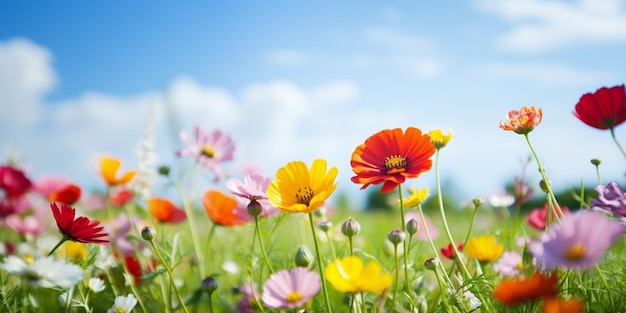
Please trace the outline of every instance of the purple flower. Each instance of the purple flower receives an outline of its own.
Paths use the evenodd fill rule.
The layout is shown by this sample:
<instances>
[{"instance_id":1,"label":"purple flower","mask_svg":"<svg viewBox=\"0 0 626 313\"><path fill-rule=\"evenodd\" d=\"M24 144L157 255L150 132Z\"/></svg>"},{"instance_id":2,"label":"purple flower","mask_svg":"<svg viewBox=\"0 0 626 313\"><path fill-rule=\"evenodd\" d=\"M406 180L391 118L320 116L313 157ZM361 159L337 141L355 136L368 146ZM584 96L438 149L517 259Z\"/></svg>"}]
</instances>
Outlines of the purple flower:
<instances>
[{"instance_id":1,"label":"purple flower","mask_svg":"<svg viewBox=\"0 0 626 313\"><path fill-rule=\"evenodd\" d=\"M277 214L279 210L270 204L266 192L268 187L272 179L261 174L257 173L246 175L243 183L235 178L230 179L226 182L226 186L230 193L240 198L249 200L242 206L238 206L234 211L234 213L243 218L249 218L249 215L246 210L247 205L252 201L256 201L261 205L262 209L260 216L267 217ZM240 215L245 214L245 217Z\"/></svg>"},{"instance_id":2,"label":"purple flower","mask_svg":"<svg viewBox=\"0 0 626 313\"><path fill-rule=\"evenodd\" d=\"M553 223L548 230L542 234L541 241L529 243L529 250L537 260L539 266L546 268L553 268L559 266L579 270L585 270L597 264L607 249L621 236L626 232L626 226L609 218L603 214L595 211L586 210L576 214L568 214L563 216L560 223Z\"/></svg>"},{"instance_id":3,"label":"purple flower","mask_svg":"<svg viewBox=\"0 0 626 313\"><path fill-rule=\"evenodd\" d=\"M215 181L219 181L220 177L225 174L223 169L221 168L220 163L232 160L235 146L230 136L226 135L221 130L216 130L211 133L206 132L199 126L194 127L194 140L191 139L186 132L181 131L180 136L181 140L186 143L187 148L178 151L176 155L183 157L188 156L194 158L202 166L212 171L215 175Z\"/></svg>"},{"instance_id":4,"label":"purple flower","mask_svg":"<svg viewBox=\"0 0 626 313\"><path fill-rule=\"evenodd\" d=\"M590 205L591 209L604 211L612 213L622 217L626 217L626 195L620 186L617 182L613 181L606 185L598 185L595 189L598 193L598 197L595 199L593 199Z\"/></svg>"},{"instance_id":5,"label":"purple flower","mask_svg":"<svg viewBox=\"0 0 626 313\"><path fill-rule=\"evenodd\" d=\"M289 272L285 270L278 271L270 276L264 285L262 298L263 302L267 307L276 309L281 308L293 309L301 307L319 292L321 284L319 274L315 272L311 272L307 269L303 267L296 267Z\"/></svg>"},{"instance_id":6,"label":"purple flower","mask_svg":"<svg viewBox=\"0 0 626 313\"><path fill-rule=\"evenodd\" d=\"M244 294L244 296L237 304L237 312L244 313L252 313L256 312L257 304L256 300L259 299L257 287L256 283L246 283L238 288L237 291Z\"/></svg>"},{"instance_id":7,"label":"purple flower","mask_svg":"<svg viewBox=\"0 0 626 313\"><path fill-rule=\"evenodd\" d=\"M494 264L493 269L497 272L504 276L510 277L517 276L522 268L522 257L519 253L513 252L504 252L500 259Z\"/></svg>"}]
</instances>

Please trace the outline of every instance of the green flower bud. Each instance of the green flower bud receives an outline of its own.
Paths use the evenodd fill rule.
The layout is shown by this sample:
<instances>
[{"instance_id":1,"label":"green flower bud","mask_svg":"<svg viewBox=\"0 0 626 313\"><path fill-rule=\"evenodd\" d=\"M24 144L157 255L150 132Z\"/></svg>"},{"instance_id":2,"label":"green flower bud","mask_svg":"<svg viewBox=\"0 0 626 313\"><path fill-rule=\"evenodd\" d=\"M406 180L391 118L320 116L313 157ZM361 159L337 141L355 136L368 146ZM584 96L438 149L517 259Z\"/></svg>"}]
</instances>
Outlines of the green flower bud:
<instances>
[{"instance_id":1,"label":"green flower bud","mask_svg":"<svg viewBox=\"0 0 626 313\"><path fill-rule=\"evenodd\" d=\"M406 227L406 229L408 233L412 236L418 232L419 230L419 223L413 218L412 218L407 222Z\"/></svg>"},{"instance_id":2,"label":"green flower bud","mask_svg":"<svg viewBox=\"0 0 626 313\"><path fill-rule=\"evenodd\" d=\"M163 165L158 168L158 173L161 175L165 176L169 176L170 172L170 167L166 165Z\"/></svg>"},{"instance_id":3,"label":"green flower bud","mask_svg":"<svg viewBox=\"0 0 626 313\"><path fill-rule=\"evenodd\" d=\"M318 228L324 232L328 232L332 227L333 226L332 222L328 221L322 221L317 224Z\"/></svg>"},{"instance_id":4,"label":"green flower bud","mask_svg":"<svg viewBox=\"0 0 626 313\"><path fill-rule=\"evenodd\" d=\"M251 216L255 217L259 216L262 212L262 207L260 203L255 199L252 199L248 205L247 208L247 213Z\"/></svg>"},{"instance_id":5,"label":"green flower bud","mask_svg":"<svg viewBox=\"0 0 626 313\"><path fill-rule=\"evenodd\" d=\"M428 258L424 263L424 267L429 270L436 271L439 265L439 260L436 258Z\"/></svg>"},{"instance_id":6,"label":"green flower bud","mask_svg":"<svg viewBox=\"0 0 626 313\"><path fill-rule=\"evenodd\" d=\"M478 208L484 204L485 200L485 199L478 197L472 199L472 203L476 209L477 208Z\"/></svg>"},{"instance_id":7,"label":"green flower bud","mask_svg":"<svg viewBox=\"0 0 626 313\"><path fill-rule=\"evenodd\" d=\"M596 166L600 165L601 163L601 159L599 158L592 158L591 161L592 164Z\"/></svg>"},{"instance_id":8,"label":"green flower bud","mask_svg":"<svg viewBox=\"0 0 626 313\"><path fill-rule=\"evenodd\" d=\"M217 281L212 277L206 277L201 283L201 290L205 292L210 296L218 287Z\"/></svg>"},{"instance_id":9,"label":"green flower bud","mask_svg":"<svg viewBox=\"0 0 626 313\"><path fill-rule=\"evenodd\" d=\"M342 223L341 228L342 233L347 237L350 238L356 235L360 232L360 224L355 220L354 220L350 217L349 219Z\"/></svg>"},{"instance_id":10,"label":"green flower bud","mask_svg":"<svg viewBox=\"0 0 626 313\"><path fill-rule=\"evenodd\" d=\"M141 232L141 235L144 240L151 241L153 240L156 234L156 230L150 227L147 227L147 226L143 228Z\"/></svg>"},{"instance_id":11,"label":"green flower bud","mask_svg":"<svg viewBox=\"0 0 626 313\"><path fill-rule=\"evenodd\" d=\"M296 266L308 268L313 264L314 258L311 252L306 246L302 245L298 248L298 249L295 256L295 262Z\"/></svg>"},{"instance_id":12,"label":"green flower bud","mask_svg":"<svg viewBox=\"0 0 626 313\"><path fill-rule=\"evenodd\" d=\"M543 179L539 182L539 186L542 191L546 193L549 191L550 184L549 180L547 184Z\"/></svg>"},{"instance_id":13,"label":"green flower bud","mask_svg":"<svg viewBox=\"0 0 626 313\"><path fill-rule=\"evenodd\" d=\"M394 230L390 232L389 232L387 238L388 236L389 241L393 243L394 245L398 245L400 243L404 242L405 238L406 240L406 235L404 231L400 230Z\"/></svg>"}]
</instances>

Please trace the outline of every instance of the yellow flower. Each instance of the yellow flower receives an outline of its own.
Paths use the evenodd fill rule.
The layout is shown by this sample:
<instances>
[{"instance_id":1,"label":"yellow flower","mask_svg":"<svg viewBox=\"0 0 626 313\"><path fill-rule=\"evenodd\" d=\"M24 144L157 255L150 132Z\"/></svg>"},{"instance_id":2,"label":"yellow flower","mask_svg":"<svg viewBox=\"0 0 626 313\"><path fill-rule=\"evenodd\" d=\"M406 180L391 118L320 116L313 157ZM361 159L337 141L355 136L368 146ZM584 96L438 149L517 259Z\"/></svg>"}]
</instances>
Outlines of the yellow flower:
<instances>
[{"instance_id":1,"label":"yellow flower","mask_svg":"<svg viewBox=\"0 0 626 313\"><path fill-rule=\"evenodd\" d=\"M88 254L87 250L84 244L68 240L64 244L61 248L62 254L66 256L67 259L74 262L78 262L83 260L87 258Z\"/></svg>"},{"instance_id":2,"label":"yellow flower","mask_svg":"<svg viewBox=\"0 0 626 313\"><path fill-rule=\"evenodd\" d=\"M487 262L492 261L499 258L503 254L504 246L497 243L495 237L492 235L483 235L483 236L471 238L467 243L464 249L465 254L469 257L474 257L478 260L482 262Z\"/></svg>"},{"instance_id":3,"label":"yellow flower","mask_svg":"<svg viewBox=\"0 0 626 313\"><path fill-rule=\"evenodd\" d=\"M438 130L433 130L429 132L429 134L431 138L431 142L436 148L437 149L443 148L449 142L452 137L452 132L450 129L448 134L444 135L443 131L440 129L436 129Z\"/></svg>"},{"instance_id":4,"label":"yellow flower","mask_svg":"<svg viewBox=\"0 0 626 313\"><path fill-rule=\"evenodd\" d=\"M293 161L278 170L276 174L276 178L271 182L267 190L267 195L270 203L281 210L290 213L309 213L314 211L323 205L324 201L334 192L337 186L336 178L339 170L334 166L327 171L327 161L322 159L315 159L309 169L305 163L301 161Z\"/></svg>"},{"instance_id":5,"label":"yellow flower","mask_svg":"<svg viewBox=\"0 0 626 313\"><path fill-rule=\"evenodd\" d=\"M409 188L410 194L409 198L403 200L404 207L415 207L419 205L424 202L427 197L429 196L429 188L418 189L414 188Z\"/></svg>"},{"instance_id":6,"label":"yellow flower","mask_svg":"<svg viewBox=\"0 0 626 313\"><path fill-rule=\"evenodd\" d=\"M341 292L360 292L364 291L381 292L391 286L392 282L392 275L388 273L382 273L382 268L377 262L371 261L364 267L361 259L355 256L349 256L342 259L336 259L326 267L325 272L326 279L332 284L334 288Z\"/></svg>"},{"instance_id":7,"label":"yellow flower","mask_svg":"<svg viewBox=\"0 0 626 313\"><path fill-rule=\"evenodd\" d=\"M112 186L114 185L125 184L132 180L137 173L134 171L129 171L123 174L121 178L117 178L116 176L121 164L120 160L118 159L107 157L102 157L100 164L101 175L103 179L107 184Z\"/></svg>"}]
</instances>

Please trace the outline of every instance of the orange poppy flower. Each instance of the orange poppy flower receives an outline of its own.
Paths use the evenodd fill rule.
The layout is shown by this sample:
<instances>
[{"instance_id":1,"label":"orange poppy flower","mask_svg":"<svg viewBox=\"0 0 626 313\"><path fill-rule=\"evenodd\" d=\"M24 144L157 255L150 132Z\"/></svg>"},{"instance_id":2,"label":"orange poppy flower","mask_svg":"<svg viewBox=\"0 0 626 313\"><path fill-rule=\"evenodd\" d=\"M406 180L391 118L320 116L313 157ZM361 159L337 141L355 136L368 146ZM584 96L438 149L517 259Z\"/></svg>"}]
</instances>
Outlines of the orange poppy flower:
<instances>
[{"instance_id":1,"label":"orange poppy flower","mask_svg":"<svg viewBox=\"0 0 626 313\"><path fill-rule=\"evenodd\" d=\"M521 278L517 278L502 280L498 286L494 290L494 296L501 302L508 306L517 304L522 302L534 300L541 297L554 297L558 294L557 283L557 274L552 274L549 276L545 276L537 271L532 277L525 279Z\"/></svg>"},{"instance_id":2,"label":"orange poppy flower","mask_svg":"<svg viewBox=\"0 0 626 313\"><path fill-rule=\"evenodd\" d=\"M177 223L182 221L186 219L186 215L185 212L179 209L170 201L166 199L158 198L151 198L148 202L149 209L151 213L157 220L161 222L172 223Z\"/></svg>"},{"instance_id":3,"label":"orange poppy flower","mask_svg":"<svg viewBox=\"0 0 626 313\"><path fill-rule=\"evenodd\" d=\"M100 165L101 175L103 179L107 184L112 186L115 185L125 184L132 180L137 173L134 171L129 171L123 174L121 178L117 178L117 173L121 165L121 161L118 159L107 157L101 159Z\"/></svg>"},{"instance_id":4,"label":"orange poppy flower","mask_svg":"<svg viewBox=\"0 0 626 313\"><path fill-rule=\"evenodd\" d=\"M436 151L435 147L431 142L429 135L423 134L419 128L409 127L404 131L399 128L391 130L383 130L371 136L362 144L357 147L352 155L351 164L353 171L356 175L351 178L352 182L363 185L360 189L364 189L371 184L382 184L381 193L391 192L407 178L416 178L422 173L431 169L432 165L431 157Z\"/></svg>"},{"instance_id":5,"label":"orange poppy flower","mask_svg":"<svg viewBox=\"0 0 626 313\"><path fill-rule=\"evenodd\" d=\"M202 200L204 208L212 221L223 226L233 226L245 224L247 220L241 218L234 213L234 210L238 204L235 198L227 196L223 193L216 190L208 190L203 195Z\"/></svg>"},{"instance_id":6,"label":"orange poppy flower","mask_svg":"<svg viewBox=\"0 0 626 313\"><path fill-rule=\"evenodd\" d=\"M515 110L510 111L507 116L507 121L499 123L499 127L503 129L503 130L512 131L519 134L527 134L533 130L542 120L542 109L540 108L537 109L533 106L529 107L523 106L519 111Z\"/></svg>"},{"instance_id":7,"label":"orange poppy flower","mask_svg":"<svg viewBox=\"0 0 626 313\"><path fill-rule=\"evenodd\" d=\"M78 201L81 195L81 189L78 185L70 184L61 189L53 192L48 196L50 202L59 202L64 203L68 205L71 205Z\"/></svg>"},{"instance_id":8,"label":"orange poppy flower","mask_svg":"<svg viewBox=\"0 0 626 313\"><path fill-rule=\"evenodd\" d=\"M584 308L584 303L576 298L571 298L566 301L561 300L554 297L549 297L544 300L543 307L543 313L579 313L583 312Z\"/></svg>"}]
</instances>

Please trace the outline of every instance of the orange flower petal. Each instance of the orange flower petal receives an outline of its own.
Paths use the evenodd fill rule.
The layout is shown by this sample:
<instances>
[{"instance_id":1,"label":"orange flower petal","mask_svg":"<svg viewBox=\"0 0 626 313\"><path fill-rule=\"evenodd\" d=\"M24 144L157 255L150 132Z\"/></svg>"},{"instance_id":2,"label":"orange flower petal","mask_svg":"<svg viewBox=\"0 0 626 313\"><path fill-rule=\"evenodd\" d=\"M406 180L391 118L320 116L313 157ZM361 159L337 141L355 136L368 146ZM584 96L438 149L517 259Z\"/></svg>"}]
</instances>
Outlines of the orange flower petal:
<instances>
[{"instance_id":1,"label":"orange flower petal","mask_svg":"<svg viewBox=\"0 0 626 313\"><path fill-rule=\"evenodd\" d=\"M540 273L535 273L533 276L527 279L516 278L504 280L494 289L494 295L498 300L506 305L512 305L527 301L530 301L542 297L552 297L556 296L558 292L557 287L557 275L553 274L546 276Z\"/></svg>"},{"instance_id":2,"label":"orange flower petal","mask_svg":"<svg viewBox=\"0 0 626 313\"><path fill-rule=\"evenodd\" d=\"M224 226L233 226L245 224L247 221L240 218L233 212L237 205L237 201L233 198L226 195L221 192L214 190L208 190L203 195L202 200L204 208L212 221Z\"/></svg>"}]
</instances>

